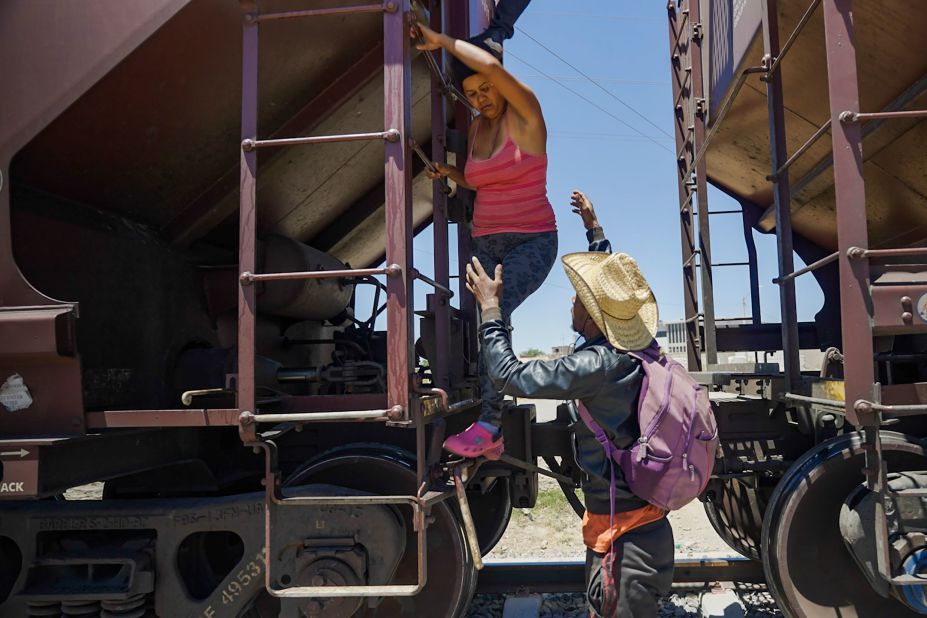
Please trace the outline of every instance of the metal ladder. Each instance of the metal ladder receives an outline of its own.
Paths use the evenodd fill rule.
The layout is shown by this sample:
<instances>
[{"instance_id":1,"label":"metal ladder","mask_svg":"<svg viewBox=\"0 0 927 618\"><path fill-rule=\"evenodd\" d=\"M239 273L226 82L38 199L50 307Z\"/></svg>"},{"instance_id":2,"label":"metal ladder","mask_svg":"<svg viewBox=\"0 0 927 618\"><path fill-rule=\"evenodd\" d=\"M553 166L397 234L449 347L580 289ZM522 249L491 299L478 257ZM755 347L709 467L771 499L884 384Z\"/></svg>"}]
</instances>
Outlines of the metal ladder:
<instances>
[{"instance_id":1,"label":"metal ladder","mask_svg":"<svg viewBox=\"0 0 927 618\"><path fill-rule=\"evenodd\" d=\"M742 210L709 210L706 158L707 147L714 135L714 130L707 130L708 108L704 84L703 50L705 30L701 20L699 3L688 0L668 0L667 5L669 25L676 156L679 191L679 210L682 252L683 285L688 368L692 370L703 370L702 351L706 365L717 364L716 320L713 287L713 268L748 266L750 276L752 319L754 324L760 324L760 305L758 289L758 270L751 236L748 240L749 260L744 262L713 262L711 252L710 216L743 214ZM720 108L715 126L719 124L736 95L736 91ZM753 232L745 222L745 235Z\"/></svg>"},{"instance_id":2,"label":"metal ladder","mask_svg":"<svg viewBox=\"0 0 927 618\"><path fill-rule=\"evenodd\" d=\"M411 201L411 57L409 31L410 0L390 0L383 3L259 14L256 0L240 0L243 17L241 153L239 237L238 356L237 398L239 413L239 433L245 444L265 453L266 518L265 543L267 562L265 582L268 593L281 598L407 596L415 595L426 585L426 514L433 505L452 496L454 491L429 492L425 480L425 420L410 393L415 391L412 374L414 369L412 287L415 278L430 284L444 300L445 311L438 313L438 336L449 331L448 300L453 294L447 286L447 266L442 272L436 259L436 281L419 274L413 267L411 251L413 228ZM389 361L385 409L258 414L255 381L255 358L256 282L333 278L357 278L384 274L387 278L387 352ZM385 268L280 273L255 273L257 152L261 148L287 147L360 140L383 140L385 147L385 209L387 236ZM258 37L260 24L268 21L363 13L382 13L384 22L384 130L380 132L261 140L257 135L258 103ZM274 571L271 528L274 510L285 507L400 505L410 507L417 540L418 572L416 583L396 585L320 586L286 586ZM303 423L323 421L379 421L416 430L418 493L410 495L320 496L285 496L281 490L275 443L259 438L258 424ZM441 123L442 142L434 144L438 157L443 149L443 108L436 104L434 91L441 88L433 83L433 110L440 112L432 127L437 131ZM442 204L436 201L435 218L447 236L447 222ZM435 388L431 395L440 395L446 409L447 394ZM442 192L435 186L436 200Z\"/></svg>"}]
</instances>

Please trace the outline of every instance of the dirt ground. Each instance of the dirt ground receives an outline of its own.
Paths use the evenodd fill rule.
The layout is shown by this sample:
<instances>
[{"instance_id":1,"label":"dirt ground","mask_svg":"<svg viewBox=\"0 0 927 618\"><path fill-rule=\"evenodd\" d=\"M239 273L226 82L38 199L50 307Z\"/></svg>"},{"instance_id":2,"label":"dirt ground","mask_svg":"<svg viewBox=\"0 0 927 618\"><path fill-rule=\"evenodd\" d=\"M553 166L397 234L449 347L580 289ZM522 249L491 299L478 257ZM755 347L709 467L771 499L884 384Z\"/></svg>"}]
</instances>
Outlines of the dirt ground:
<instances>
[{"instance_id":1,"label":"dirt ground","mask_svg":"<svg viewBox=\"0 0 927 618\"><path fill-rule=\"evenodd\" d=\"M558 485L552 480L541 477L537 506L532 509L514 509L508 526L502 538L486 559L524 559L529 558L578 560L585 558L585 547L582 542L581 521L566 501ZM711 555L736 555L717 534L708 521L701 503L696 501L669 515L675 538L676 557L681 558Z\"/></svg>"}]
</instances>

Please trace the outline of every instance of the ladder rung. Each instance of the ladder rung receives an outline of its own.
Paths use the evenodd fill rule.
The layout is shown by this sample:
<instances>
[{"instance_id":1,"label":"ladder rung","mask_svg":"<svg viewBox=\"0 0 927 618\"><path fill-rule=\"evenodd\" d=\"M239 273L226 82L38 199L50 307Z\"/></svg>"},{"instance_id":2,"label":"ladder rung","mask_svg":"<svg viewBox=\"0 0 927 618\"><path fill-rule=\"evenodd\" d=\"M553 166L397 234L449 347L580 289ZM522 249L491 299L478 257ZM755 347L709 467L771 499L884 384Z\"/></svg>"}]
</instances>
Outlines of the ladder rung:
<instances>
[{"instance_id":1,"label":"ladder rung","mask_svg":"<svg viewBox=\"0 0 927 618\"><path fill-rule=\"evenodd\" d=\"M340 278L353 278L379 275L396 276L401 274L401 267L394 264L384 268L368 269L303 271L278 273L268 273L254 274L246 271L240 275L240 280L243 285L248 285L255 282L268 281L283 281Z\"/></svg>"},{"instance_id":2,"label":"ladder rung","mask_svg":"<svg viewBox=\"0 0 927 618\"><path fill-rule=\"evenodd\" d=\"M751 264L748 262L729 262L727 263L714 263L710 264L710 267L722 267L743 266L748 266Z\"/></svg>"},{"instance_id":3,"label":"ladder rung","mask_svg":"<svg viewBox=\"0 0 927 618\"><path fill-rule=\"evenodd\" d=\"M315 506L330 505L335 506L339 505L360 506L391 505L418 505L418 498L414 495L352 495L350 496L302 496L275 498L274 503L278 505L302 505Z\"/></svg>"},{"instance_id":4,"label":"ladder rung","mask_svg":"<svg viewBox=\"0 0 927 618\"><path fill-rule=\"evenodd\" d=\"M280 598L298 598L303 599L324 597L329 598L354 597L409 596L417 595L422 589L423 585L383 585L379 586L357 585L346 585L344 586L309 586L285 588L268 588L268 592L273 596Z\"/></svg>"},{"instance_id":5,"label":"ladder rung","mask_svg":"<svg viewBox=\"0 0 927 618\"><path fill-rule=\"evenodd\" d=\"M368 410L300 413L260 414L254 416L254 422L259 423L309 422L337 421L346 420L391 420L395 421L402 420L402 408L398 406L394 408L382 410Z\"/></svg>"},{"instance_id":6,"label":"ladder rung","mask_svg":"<svg viewBox=\"0 0 927 618\"><path fill-rule=\"evenodd\" d=\"M352 6L286 11L271 13L247 15L245 19L247 23L259 23L265 21L296 18L311 17L346 14L356 14L380 12L394 13L398 8L397 2L386 2L388 3L359 5Z\"/></svg>"},{"instance_id":7,"label":"ladder rung","mask_svg":"<svg viewBox=\"0 0 927 618\"><path fill-rule=\"evenodd\" d=\"M368 133L315 136L263 140L251 139L242 140L241 147L243 151L249 152L257 148L332 143L352 141L365 141L381 139L391 142L397 142L401 137L399 131L395 129L390 129L386 131Z\"/></svg>"}]
</instances>

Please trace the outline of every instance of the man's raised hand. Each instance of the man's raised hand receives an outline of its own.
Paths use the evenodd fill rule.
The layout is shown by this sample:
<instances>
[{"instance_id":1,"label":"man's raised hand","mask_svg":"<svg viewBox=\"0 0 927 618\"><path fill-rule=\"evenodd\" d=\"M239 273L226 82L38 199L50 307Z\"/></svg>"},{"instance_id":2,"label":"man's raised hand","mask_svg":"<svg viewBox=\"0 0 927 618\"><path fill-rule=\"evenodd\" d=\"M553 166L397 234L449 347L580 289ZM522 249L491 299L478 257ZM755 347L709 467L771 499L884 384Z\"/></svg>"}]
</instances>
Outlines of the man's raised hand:
<instances>
[{"instance_id":1,"label":"man's raised hand","mask_svg":"<svg viewBox=\"0 0 927 618\"><path fill-rule=\"evenodd\" d=\"M503 287L503 268L501 264L496 265L493 278L488 275L478 259L474 256L466 268L467 278L466 287L474 296L481 309L500 307Z\"/></svg>"}]
</instances>

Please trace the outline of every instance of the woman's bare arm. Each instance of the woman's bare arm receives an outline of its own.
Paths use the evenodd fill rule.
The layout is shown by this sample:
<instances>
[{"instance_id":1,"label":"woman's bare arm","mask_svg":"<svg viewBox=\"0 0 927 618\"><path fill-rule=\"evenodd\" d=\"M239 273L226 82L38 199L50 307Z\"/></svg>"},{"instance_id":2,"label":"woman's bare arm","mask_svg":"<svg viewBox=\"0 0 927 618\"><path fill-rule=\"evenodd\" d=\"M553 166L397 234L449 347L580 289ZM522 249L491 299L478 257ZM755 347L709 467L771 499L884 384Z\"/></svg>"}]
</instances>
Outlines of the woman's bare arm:
<instances>
[{"instance_id":1,"label":"woman's bare arm","mask_svg":"<svg viewBox=\"0 0 927 618\"><path fill-rule=\"evenodd\" d=\"M496 58L486 51L466 41L456 39L434 31L421 24L416 24L425 42L415 45L420 50L446 49L471 69L487 76L523 122L530 126L543 126L543 117L540 104L532 90L509 73Z\"/></svg>"}]
</instances>

